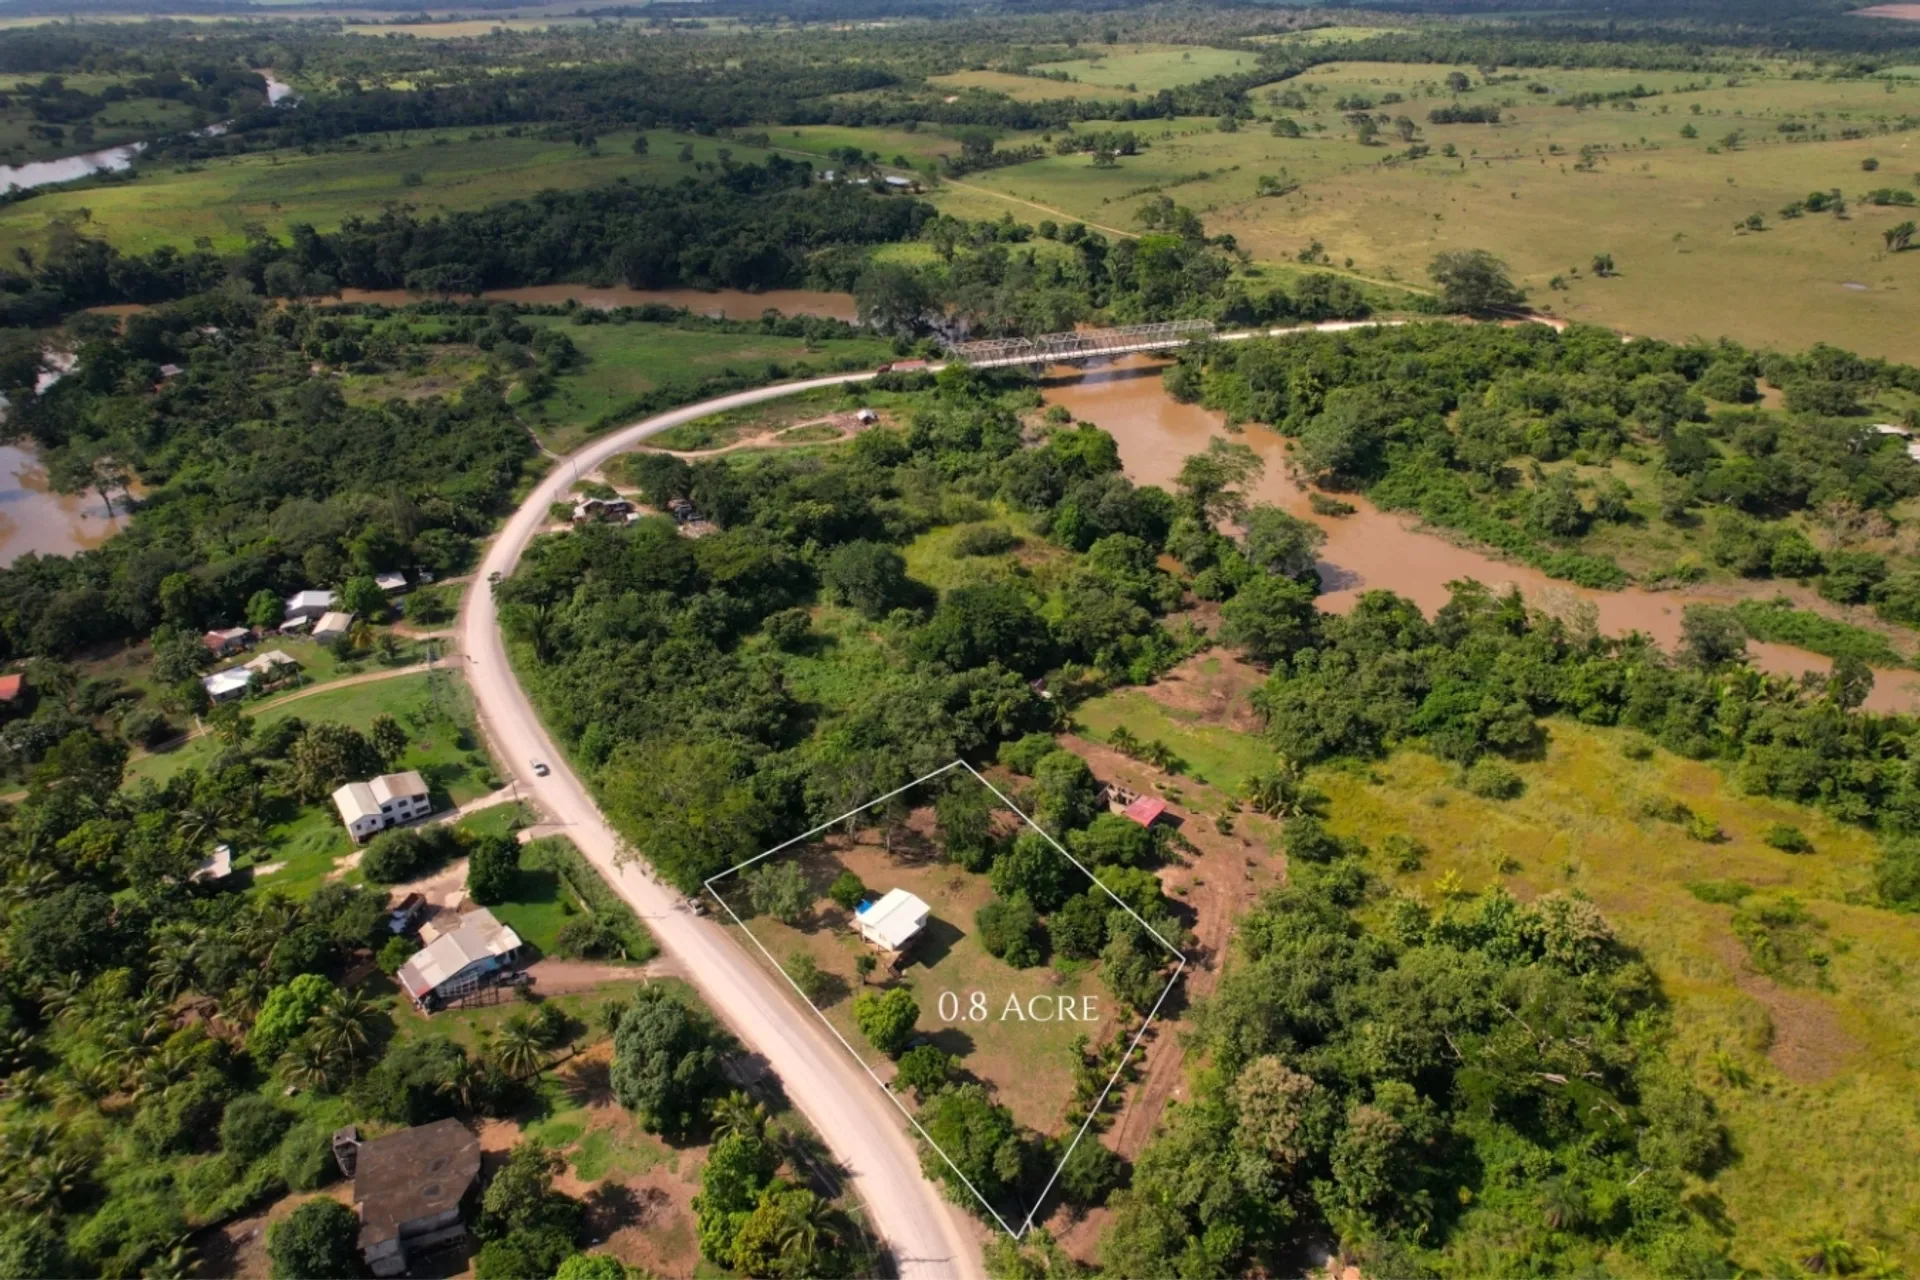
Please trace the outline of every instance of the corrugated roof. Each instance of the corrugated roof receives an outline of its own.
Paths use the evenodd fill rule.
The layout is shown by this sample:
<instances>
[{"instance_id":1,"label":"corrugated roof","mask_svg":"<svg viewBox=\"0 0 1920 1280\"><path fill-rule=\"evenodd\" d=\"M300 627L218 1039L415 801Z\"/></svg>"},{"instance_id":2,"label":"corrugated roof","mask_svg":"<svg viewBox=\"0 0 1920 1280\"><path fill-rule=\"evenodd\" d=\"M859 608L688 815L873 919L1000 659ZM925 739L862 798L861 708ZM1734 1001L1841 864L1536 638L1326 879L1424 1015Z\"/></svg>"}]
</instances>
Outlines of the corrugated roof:
<instances>
[{"instance_id":1,"label":"corrugated roof","mask_svg":"<svg viewBox=\"0 0 1920 1280\"><path fill-rule=\"evenodd\" d=\"M1151 796L1141 796L1126 807L1124 811L1124 816L1144 827L1149 826L1165 812L1167 805L1163 799Z\"/></svg>"},{"instance_id":2,"label":"corrugated roof","mask_svg":"<svg viewBox=\"0 0 1920 1280\"><path fill-rule=\"evenodd\" d=\"M504 955L517 949L523 944L514 930L498 921L488 909L480 908L463 916L459 928L440 935L403 965L397 976L404 988L417 1000L433 991L470 965L489 957Z\"/></svg>"}]
</instances>

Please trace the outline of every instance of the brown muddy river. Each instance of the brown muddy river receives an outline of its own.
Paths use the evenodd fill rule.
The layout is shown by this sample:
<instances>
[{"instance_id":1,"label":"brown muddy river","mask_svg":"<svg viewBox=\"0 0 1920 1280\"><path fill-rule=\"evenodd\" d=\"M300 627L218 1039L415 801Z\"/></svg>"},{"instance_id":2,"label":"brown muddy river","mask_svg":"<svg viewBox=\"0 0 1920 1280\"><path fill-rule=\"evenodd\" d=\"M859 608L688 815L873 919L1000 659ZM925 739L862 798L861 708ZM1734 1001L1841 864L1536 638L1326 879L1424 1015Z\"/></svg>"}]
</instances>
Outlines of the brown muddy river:
<instances>
[{"instance_id":1,"label":"brown muddy river","mask_svg":"<svg viewBox=\"0 0 1920 1280\"><path fill-rule=\"evenodd\" d=\"M625 287L596 288L582 285L556 284L489 290L482 293L485 299L540 305L562 305L575 298L584 306L607 310L618 307L657 304L685 308L697 314L735 320L756 320L769 308L791 316L812 316L856 322L858 307L850 294L804 290L776 290L749 292L736 290L706 291L691 289L642 290ZM404 290L371 290L345 289L336 301L344 303L380 303L391 306L402 306L427 300Z\"/></svg>"},{"instance_id":2,"label":"brown muddy river","mask_svg":"<svg viewBox=\"0 0 1920 1280\"><path fill-rule=\"evenodd\" d=\"M108 519L98 494L68 495L51 492L45 470L31 451L15 445L0 446L0 566L32 551L45 555L65 555L99 546L126 525L126 517L120 515L117 501L113 519Z\"/></svg>"},{"instance_id":3,"label":"brown muddy river","mask_svg":"<svg viewBox=\"0 0 1920 1280\"><path fill-rule=\"evenodd\" d=\"M1129 478L1169 488L1185 457L1205 449L1208 438L1234 439L1251 447L1267 465L1251 496L1318 524L1328 533L1319 570L1324 589L1320 606L1336 613L1349 608L1362 591L1385 588L1415 601L1429 616L1449 599L1445 583L1468 577L1496 587L1514 585L1532 602L1559 613L1575 599L1592 602L1602 630L1614 635L1640 630L1670 650L1679 642L1682 607L1693 602L1731 603L1732 597L1707 591L1588 590L1551 578L1526 565L1503 561L1416 529L1416 520L1380 511L1358 495L1341 495L1360 509L1353 516L1316 517L1286 464L1286 439L1268 429L1250 426L1237 435L1227 432L1222 416L1199 406L1180 404L1165 392L1159 375L1164 363L1137 357L1083 375L1060 369L1043 384L1046 398L1114 435ZM1758 669L1794 675L1830 669L1829 659L1790 646L1749 642L1753 663ZM1879 711L1911 711L1920 692L1920 672L1876 670L1876 683L1867 705Z\"/></svg>"}]
</instances>

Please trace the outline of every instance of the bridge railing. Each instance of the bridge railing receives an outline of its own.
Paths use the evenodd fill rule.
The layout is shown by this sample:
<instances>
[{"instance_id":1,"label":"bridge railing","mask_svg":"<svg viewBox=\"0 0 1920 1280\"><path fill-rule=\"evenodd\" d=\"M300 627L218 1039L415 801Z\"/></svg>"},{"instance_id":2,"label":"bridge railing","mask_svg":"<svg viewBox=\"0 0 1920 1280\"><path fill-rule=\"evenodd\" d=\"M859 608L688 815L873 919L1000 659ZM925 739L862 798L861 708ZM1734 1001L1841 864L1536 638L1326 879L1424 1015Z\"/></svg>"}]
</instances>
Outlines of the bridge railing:
<instances>
[{"instance_id":1,"label":"bridge railing","mask_svg":"<svg viewBox=\"0 0 1920 1280\"><path fill-rule=\"evenodd\" d=\"M1092 358L1182 345L1210 336L1216 328L1211 320L1192 319L1025 337L985 339L949 345L950 357L978 367L1029 363L1044 364Z\"/></svg>"}]
</instances>

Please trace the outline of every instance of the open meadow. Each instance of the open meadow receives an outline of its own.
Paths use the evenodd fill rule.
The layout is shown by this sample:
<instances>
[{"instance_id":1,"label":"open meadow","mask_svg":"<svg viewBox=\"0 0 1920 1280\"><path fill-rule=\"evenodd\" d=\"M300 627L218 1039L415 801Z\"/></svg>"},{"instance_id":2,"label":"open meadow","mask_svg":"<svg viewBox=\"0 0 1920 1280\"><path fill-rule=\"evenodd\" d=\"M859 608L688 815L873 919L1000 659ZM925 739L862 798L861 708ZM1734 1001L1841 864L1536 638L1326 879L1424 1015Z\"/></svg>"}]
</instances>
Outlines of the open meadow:
<instances>
[{"instance_id":1,"label":"open meadow","mask_svg":"<svg viewBox=\"0 0 1920 1280\"><path fill-rule=\"evenodd\" d=\"M1510 801L1480 799L1460 787L1455 769L1423 753L1404 749L1377 763L1311 771L1310 783L1327 796L1330 828L1368 846L1367 867L1383 890L1438 902L1500 883L1524 901L1556 888L1588 896L1652 970L1671 1013L1677 1058L1708 1096L1731 1134L1731 1155L1717 1175L1692 1187L1689 1200L1738 1231L1739 1257L1754 1266L1823 1230L1886 1249L1909 1265L1920 1265L1919 1109L1920 1007L1914 996L1920 945L1908 918L1872 905L1873 836L1806 808L1740 794L1719 768L1634 746L1631 733L1555 720L1540 758L1513 764L1526 789ZM1182 758L1185 773L1233 791L1274 758L1246 711L1243 694L1257 674L1224 656L1208 656L1168 683L1107 695L1076 708L1075 719L1096 739L1122 723L1140 738L1159 737ZM1783 824L1807 837L1807 852L1785 853L1765 838ZM1382 849L1388 836L1410 837L1420 850L1410 866ZM1675 819L1688 812L1719 832L1710 840L1691 838ZM1182 693L1197 682L1223 696L1197 701Z\"/></svg>"},{"instance_id":2,"label":"open meadow","mask_svg":"<svg viewBox=\"0 0 1920 1280\"><path fill-rule=\"evenodd\" d=\"M1321 66L1253 93L1261 117L1228 132L1202 119L1084 125L1134 129L1150 146L1110 168L1095 168L1086 154L1058 156L968 176L961 199L973 214L992 191L1024 218L1020 200L1121 230L1137 231L1139 207L1162 194L1203 214L1210 232L1231 234L1260 262L1286 262L1310 253L1365 274L1425 288L1425 264L1439 251L1487 247L1508 261L1534 303L1564 316L1669 339L1726 335L1746 343L1801 348L1820 341L1902 360L1920 354L1920 254L1888 253L1882 233L1912 215L1912 208L1872 206L1859 197L1870 190L1920 187L1920 134L1899 131L1920 118L1920 81L1793 79L1784 67L1746 77L1618 70L1508 72L1457 97L1462 105L1498 108L1501 124L1433 124L1427 114L1454 101L1445 77L1478 71L1436 64L1349 63ZM1382 144L1362 146L1346 118L1358 97L1370 113L1409 118L1429 155L1410 160L1391 126L1381 129ZM1848 213L1781 217L1781 208L1836 187L1848 197ZM1588 265L1601 252L1614 256L1615 274L1597 279ZM1300 137L1275 136L1267 117L1294 121ZM1256 195L1261 176L1280 178L1283 196ZM1758 212L1762 230L1743 225Z\"/></svg>"}]
</instances>

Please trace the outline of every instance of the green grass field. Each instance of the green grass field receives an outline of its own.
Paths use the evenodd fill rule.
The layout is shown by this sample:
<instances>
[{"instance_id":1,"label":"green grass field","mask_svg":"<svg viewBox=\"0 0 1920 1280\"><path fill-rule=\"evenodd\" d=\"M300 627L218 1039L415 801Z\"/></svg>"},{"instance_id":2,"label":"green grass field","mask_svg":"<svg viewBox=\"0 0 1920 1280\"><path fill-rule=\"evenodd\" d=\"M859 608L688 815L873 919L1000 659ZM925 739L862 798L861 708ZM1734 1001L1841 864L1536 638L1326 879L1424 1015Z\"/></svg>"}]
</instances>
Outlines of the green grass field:
<instances>
[{"instance_id":1,"label":"green grass field","mask_svg":"<svg viewBox=\"0 0 1920 1280\"><path fill-rule=\"evenodd\" d=\"M1082 84L1102 90L1151 95L1159 91L1220 76L1242 73L1253 69L1257 60L1254 54L1205 47L1143 44L1118 44L1102 50L1097 56L1040 65L1034 69L1046 72L1063 72Z\"/></svg>"},{"instance_id":2,"label":"green grass field","mask_svg":"<svg viewBox=\"0 0 1920 1280\"><path fill-rule=\"evenodd\" d=\"M363 136L360 146L305 155L295 151L265 152L187 167L155 168L133 182L61 190L0 210L0 252L24 245L38 249L50 222L91 211L81 229L129 251L148 251L165 243L186 249L205 235L223 252L244 247L246 226L256 224L282 236L293 222L308 222L322 230L334 229L348 216L375 217L387 205L410 205L423 215L478 207L548 189L569 190L610 184L622 177L643 182L672 182L692 167L676 159L683 144L692 146L697 161L713 161L724 146L742 163L766 154L740 143L651 132L649 155L632 154L633 131L605 134L596 157L567 141L545 141L530 129L521 138L442 131ZM409 186L407 174L418 174L419 184Z\"/></svg>"},{"instance_id":3,"label":"green grass field","mask_svg":"<svg viewBox=\"0 0 1920 1280\"><path fill-rule=\"evenodd\" d=\"M1733 1162L1693 1193L1695 1203L1726 1218L1735 1233L1736 1258L1751 1266L1825 1228L1888 1249L1910 1267L1920 1263L1920 1128L1914 1100L1920 1077L1920 938L1911 919L1870 905L1874 838L1807 809L1737 794L1717 768L1657 752L1642 762L1624 755L1628 734L1554 720L1543 759L1515 764L1528 790L1508 803L1477 799L1456 785L1452 768L1411 750L1352 770L1315 770L1311 781L1330 797L1331 826L1375 849L1369 867L1387 887L1426 897L1503 882L1522 898L1559 887L1588 894L1652 969L1672 1010L1678 1058L1711 1097L1732 1138ZM1229 787L1271 761L1271 749L1252 738L1129 689L1078 707L1075 718L1097 734L1123 722L1140 738L1163 737L1188 763L1189 773ZM1690 884L1773 897L1795 893L1817 922L1811 936L1830 955L1825 985L1785 986L1754 971L1730 926L1735 907L1697 897ZM1712 844L1691 840L1675 825L1636 816L1647 799L1678 800L1718 824L1726 839ZM1417 872L1397 872L1376 851L1389 834L1412 835L1430 850ZM1812 852L1796 856L1768 847L1760 837L1773 823L1794 823L1811 839Z\"/></svg>"},{"instance_id":4,"label":"green grass field","mask_svg":"<svg viewBox=\"0 0 1920 1280\"><path fill-rule=\"evenodd\" d=\"M409 745L396 768L420 770L440 804L460 804L491 792L496 786L491 763L473 731L470 695L461 676L445 671L436 677L439 715L425 674L412 674L324 691L268 707L254 717L261 730L291 715L308 722L334 721L365 729L377 714L392 714L409 734ZM275 890L302 899L321 883L353 846L329 800L312 805L288 806L277 822L270 823L258 847L234 850L244 864L255 867L255 891ZM221 744L211 735L203 735L168 751L141 757L128 765L129 782L145 779L161 782L188 767L204 768L217 757ZM490 823L499 819L490 811L481 811L472 821ZM276 865L273 871L261 875L259 868Z\"/></svg>"},{"instance_id":5,"label":"green grass field","mask_svg":"<svg viewBox=\"0 0 1920 1280\"><path fill-rule=\"evenodd\" d=\"M522 405L522 412L540 424L549 447L564 451L584 437L584 430L640 395L668 383L684 384L731 370L760 377L774 364L786 368L803 362L818 366L870 367L891 358L891 343L879 338L857 338L810 345L803 339L642 323L577 326L559 317L529 317L529 323L561 327L587 357L587 364L557 380L555 392L536 405Z\"/></svg>"},{"instance_id":6,"label":"green grass field","mask_svg":"<svg viewBox=\"0 0 1920 1280\"><path fill-rule=\"evenodd\" d=\"M1566 316L1669 339L1727 335L1752 345L1803 348L1819 341L1898 359L1920 359L1920 252L1886 254L1881 232L1914 212L1861 204L1857 194L1876 187L1920 187L1920 146L1910 134L1879 132L1905 115L1920 115L1920 83L1786 78L1786 72L1725 81L1684 72L1546 71L1475 90L1462 101L1499 105L1510 118L1500 125L1430 125L1426 113L1449 100L1444 76L1460 67L1352 63L1324 66L1253 94L1259 112L1291 117L1307 131L1301 138L1276 137L1262 120L1222 133L1210 119L1130 124L1151 146L1112 169L1093 169L1088 156L1062 156L975 174L936 193L943 209L989 217L995 202L1028 219L1038 205L1123 231L1139 230L1134 214L1146 200L1163 194L1202 213L1210 231L1230 233L1261 262L1288 262L1318 240L1330 262L1373 278L1426 285L1425 266L1437 252L1487 246L1506 259L1535 302ZM1336 102L1364 94L1379 112L1412 118L1433 155L1388 163L1404 145L1359 146ZM1783 221L1776 211L1810 192L1837 187L1853 200L1846 220L1823 215ZM1562 95L1628 90L1637 84L1662 92L1633 105L1557 106ZM1301 185L1285 198L1256 197L1257 179L1284 171ZM1586 264L1602 251L1615 256L1617 276L1594 279ZM1762 212L1767 230L1736 233L1735 223ZM1283 91L1306 95L1306 110L1276 105ZM1707 150L1735 130L1743 135L1737 149ZM1576 169L1587 146L1596 148L1591 171ZM1781 123L1806 126L1805 133L1782 134ZM1787 142L1824 131L1827 141Z\"/></svg>"}]
</instances>

